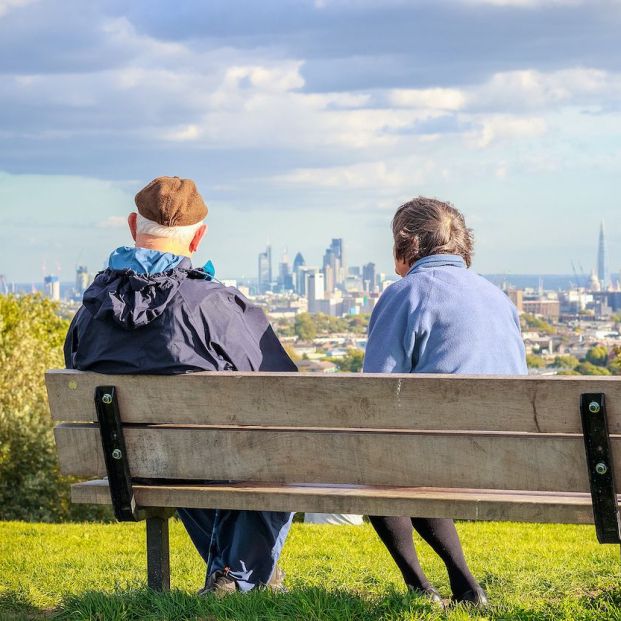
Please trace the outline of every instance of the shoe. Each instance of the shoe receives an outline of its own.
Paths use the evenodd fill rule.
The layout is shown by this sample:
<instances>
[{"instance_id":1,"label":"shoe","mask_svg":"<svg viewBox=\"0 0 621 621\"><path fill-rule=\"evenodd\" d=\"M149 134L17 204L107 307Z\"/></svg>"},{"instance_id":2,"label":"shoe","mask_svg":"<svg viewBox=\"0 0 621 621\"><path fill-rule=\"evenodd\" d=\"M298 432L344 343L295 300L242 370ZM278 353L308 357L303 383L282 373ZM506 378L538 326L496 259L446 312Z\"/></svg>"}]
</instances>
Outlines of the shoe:
<instances>
[{"instance_id":1,"label":"shoe","mask_svg":"<svg viewBox=\"0 0 621 621\"><path fill-rule=\"evenodd\" d=\"M453 596L452 601L455 603L461 603L470 604L482 608L487 606L489 602L488 601L487 595L481 587L476 587L476 588L468 590L458 596Z\"/></svg>"},{"instance_id":2,"label":"shoe","mask_svg":"<svg viewBox=\"0 0 621 621\"><path fill-rule=\"evenodd\" d=\"M277 593L285 593L287 590L284 585L284 581L286 574L277 564L272 575L266 586L270 590Z\"/></svg>"},{"instance_id":3,"label":"shoe","mask_svg":"<svg viewBox=\"0 0 621 621\"><path fill-rule=\"evenodd\" d=\"M212 594L219 598L235 592L238 590L238 586L235 580L229 576L229 569L225 568L224 570L218 570L214 572L208 577L204 587L198 593L199 596L203 596Z\"/></svg>"},{"instance_id":4,"label":"shoe","mask_svg":"<svg viewBox=\"0 0 621 621\"><path fill-rule=\"evenodd\" d=\"M434 587L430 586L422 588L420 587L414 587L408 584L408 590L410 594L419 597L424 598L430 601L433 606L443 609L445 608L445 604L440 594Z\"/></svg>"}]
</instances>

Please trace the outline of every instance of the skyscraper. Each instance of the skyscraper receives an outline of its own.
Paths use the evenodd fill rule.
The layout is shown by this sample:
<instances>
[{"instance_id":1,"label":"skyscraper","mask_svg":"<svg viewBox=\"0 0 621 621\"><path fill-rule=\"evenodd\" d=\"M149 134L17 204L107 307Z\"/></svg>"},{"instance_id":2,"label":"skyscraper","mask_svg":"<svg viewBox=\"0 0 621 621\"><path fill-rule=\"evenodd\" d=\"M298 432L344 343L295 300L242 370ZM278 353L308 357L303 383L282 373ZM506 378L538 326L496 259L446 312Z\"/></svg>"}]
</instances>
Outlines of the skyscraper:
<instances>
[{"instance_id":1,"label":"skyscraper","mask_svg":"<svg viewBox=\"0 0 621 621\"><path fill-rule=\"evenodd\" d=\"M90 277L86 266L76 266L76 274L75 291L76 297L82 297L86 289L89 285Z\"/></svg>"},{"instance_id":2,"label":"skyscraper","mask_svg":"<svg viewBox=\"0 0 621 621\"><path fill-rule=\"evenodd\" d=\"M324 274L317 272L315 273L308 273L307 278L308 311L312 313L321 312L322 308L322 302L325 298L324 279Z\"/></svg>"},{"instance_id":3,"label":"skyscraper","mask_svg":"<svg viewBox=\"0 0 621 621\"><path fill-rule=\"evenodd\" d=\"M49 275L44 278L44 292L47 297L55 301L60 301L60 282L58 276L54 275Z\"/></svg>"},{"instance_id":4,"label":"skyscraper","mask_svg":"<svg viewBox=\"0 0 621 621\"><path fill-rule=\"evenodd\" d=\"M364 290L370 293L375 292L377 287L376 268L374 263L371 262L363 266L363 282Z\"/></svg>"},{"instance_id":5,"label":"skyscraper","mask_svg":"<svg viewBox=\"0 0 621 621\"><path fill-rule=\"evenodd\" d=\"M266 248L265 252L259 253L258 258L258 283L257 288L259 293L264 293L271 289L272 281L272 258L271 247L269 244Z\"/></svg>"},{"instance_id":6,"label":"skyscraper","mask_svg":"<svg viewBox=\"0 0 621 621\"><path fill-rule=\"evenodd\" d=\"M606 290L608 286L608 272L605 241L604 224L603 219L600 226L598 249L597 274L600 284L601 290Z\"/></svg>"},{"instance_id":7,"label":"skyscraper","mask_svg":"<svg viewBox=\"0 0 621 621\"><path fill-rule=\"evenodd\" d=\"M347 271L345 260L343 239L339 238L333 238L330 245L326 250L323 259L323 270L326 277L326 292L333 292L335 287L343 285Z\"/></svg>"}]
</instances>

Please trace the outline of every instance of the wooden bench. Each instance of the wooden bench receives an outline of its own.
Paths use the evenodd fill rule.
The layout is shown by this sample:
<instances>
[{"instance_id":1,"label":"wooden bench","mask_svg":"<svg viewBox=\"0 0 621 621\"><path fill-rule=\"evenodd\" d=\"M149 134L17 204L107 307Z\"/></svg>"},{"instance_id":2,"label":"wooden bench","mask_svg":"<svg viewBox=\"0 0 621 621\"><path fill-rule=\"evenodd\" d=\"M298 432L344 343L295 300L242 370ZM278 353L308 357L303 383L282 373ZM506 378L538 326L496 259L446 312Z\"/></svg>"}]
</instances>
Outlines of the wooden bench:
<instances>
[{"instance_id":1,"label":"wooden bench","mask_svg":"<svg viewBox=\"0 0 621 621\"><path fill-rule=\"evenodd\" d=\"M594 523L601 543L620 543L614 471L621 473L621 378L557 377L490 377L340 374L329 376L277 373L199 373L176 376L116 376L55 369L45 374L51 412L56 424L55 435L62 473L95 480L72 485L72 502L113 504L118 520L146 519L148 582L153 589L169 589L168 517L176 507L303 511L566 523Z\"/></svg>"}]
</instances>

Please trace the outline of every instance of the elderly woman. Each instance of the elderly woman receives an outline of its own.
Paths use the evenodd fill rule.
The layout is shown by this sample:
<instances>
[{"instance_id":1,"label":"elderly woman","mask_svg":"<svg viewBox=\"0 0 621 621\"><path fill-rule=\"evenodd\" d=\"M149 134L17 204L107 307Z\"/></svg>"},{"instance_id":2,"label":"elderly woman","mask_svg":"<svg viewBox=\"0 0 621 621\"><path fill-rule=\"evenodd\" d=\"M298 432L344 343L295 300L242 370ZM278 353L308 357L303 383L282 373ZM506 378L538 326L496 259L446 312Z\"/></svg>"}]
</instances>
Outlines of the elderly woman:
<instances>
[{"instance_id":1,"label":"elderly woman","mask_svg":"<svg viewBox=\"0 0 621 621\"><path fill-rule=\"evenodd\" d=\"M517 311L506 295L487 280L470 270L473 242L472 231L466 227L463 215L450 204L427 198L419 197L399 207L392 221L395 269L402 278L387 289L380 299L371 317L364 372L471 374L525 374L527 370ZM486 605L486 594L468 568L453 520L447 519L370 516L371 523L396 562L409 589L442 606L440 595L430 583L419 564L412 537L413 527L444 561L448 572L454 601Z\"/></svg>"}]
</instances>

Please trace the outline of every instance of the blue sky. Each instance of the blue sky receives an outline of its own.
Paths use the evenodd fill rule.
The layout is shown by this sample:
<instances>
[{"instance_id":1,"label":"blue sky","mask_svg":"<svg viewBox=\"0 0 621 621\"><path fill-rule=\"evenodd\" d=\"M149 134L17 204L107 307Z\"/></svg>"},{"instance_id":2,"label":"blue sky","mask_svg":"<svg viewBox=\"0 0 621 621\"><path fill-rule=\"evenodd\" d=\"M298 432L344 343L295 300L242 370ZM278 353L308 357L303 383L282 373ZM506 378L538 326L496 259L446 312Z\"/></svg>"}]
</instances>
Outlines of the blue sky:
<instances>
[{"instance_id":1,"label":"blue sky","mask_svg":"<svg viewBox=\"0 0 621 621\"><path fill-rule=\"evenodd\" d=\"M621 2L617 0L359 0L165 1L0 0L0 258L0 272L17 281L39 281L44 270L71 281L77 261L97 271L112 248L130 241L123 219L133 208L133 194L156 175L177 175L195 179L210 209L209 234L196 262L212 258L221 277L255 276L257 254L269 239L277 256L287 246L291 257L300 249L310 264L318 263L331 237L345 237L351 264L374 260L381 269L390 270L390 219L396 206L419 193L449 200L464 212L476 235L475 268L481 272L570 273L572 260L588 271L594 265L599 221L606 221L611 271L621 270L621 53Z\"/></svg>"}]
</instances>

